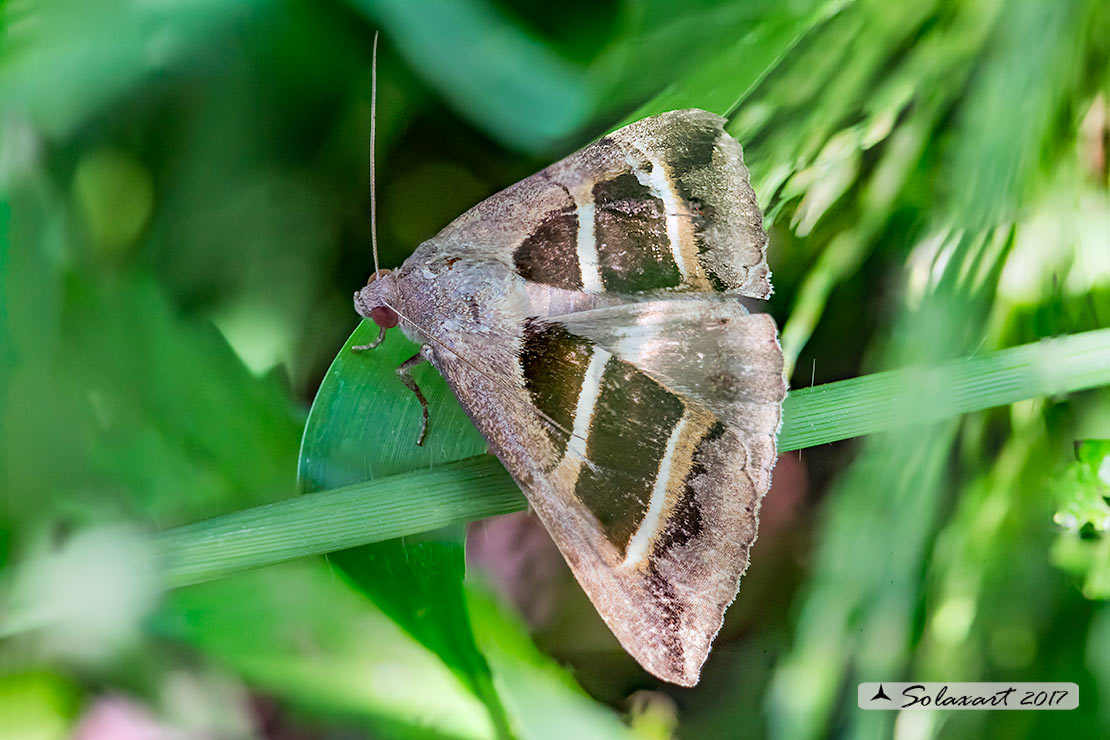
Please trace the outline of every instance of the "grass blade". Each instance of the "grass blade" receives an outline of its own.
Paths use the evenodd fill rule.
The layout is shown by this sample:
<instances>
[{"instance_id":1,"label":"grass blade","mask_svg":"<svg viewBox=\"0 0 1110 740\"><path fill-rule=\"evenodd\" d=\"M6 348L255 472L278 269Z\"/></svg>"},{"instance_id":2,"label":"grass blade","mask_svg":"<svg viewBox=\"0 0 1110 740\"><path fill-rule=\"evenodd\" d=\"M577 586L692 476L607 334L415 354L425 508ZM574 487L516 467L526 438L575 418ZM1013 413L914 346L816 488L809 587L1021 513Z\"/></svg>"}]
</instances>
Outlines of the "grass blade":
<instances>
[{"instance_id":1,"label":"grass blade","mask_svg":"<svg viewBox=\"0 0 1110 740\"><path fill-rule=\"evenodd\" d=\"M170 585L177 586L204 581L247 568L423 532L437 527L525 509L525 499L494 457L476 457L417 472L391 476L235 513L168 531L158 536ZM1062 394L1110 384L1110 329L1101 329L953 361L932 369L908 369L885 372L796 391L787 400L779 450L784 452L908 425L926 423L1039 396Z\"/></svg>"}]
</instances>

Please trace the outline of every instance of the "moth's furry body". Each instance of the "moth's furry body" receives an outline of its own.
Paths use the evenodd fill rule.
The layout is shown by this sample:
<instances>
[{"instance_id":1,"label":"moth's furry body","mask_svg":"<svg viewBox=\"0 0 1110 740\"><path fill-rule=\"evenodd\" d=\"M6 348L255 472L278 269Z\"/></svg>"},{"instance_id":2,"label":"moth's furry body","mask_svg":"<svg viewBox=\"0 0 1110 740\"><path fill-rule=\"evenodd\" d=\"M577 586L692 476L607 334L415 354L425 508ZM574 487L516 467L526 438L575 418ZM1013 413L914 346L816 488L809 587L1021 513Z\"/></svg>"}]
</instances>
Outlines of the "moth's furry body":
<instances>
[{"instance_id":1,"label":"moth's furry body","mask_svg":"<svg viewBox=\"0 0 1110 740\"><path fill-rule=\"evenodd\" d=\"M694 685L743 572L757 531L759 503L769 487L785 386L776 329L768 315L747 313L737 296L765 298L770 292L762 219L736 142L722 130L722 119L702 111L676 111L634 123L477 205L415 251L399 270L381 277L356 294L356 308L365 317L384 306L395 311L404 332L424 346L424 355L442 373L493 450L521 486L593 603L625 648L649 671L674 683Z\"/></svg>"}]
</instances>

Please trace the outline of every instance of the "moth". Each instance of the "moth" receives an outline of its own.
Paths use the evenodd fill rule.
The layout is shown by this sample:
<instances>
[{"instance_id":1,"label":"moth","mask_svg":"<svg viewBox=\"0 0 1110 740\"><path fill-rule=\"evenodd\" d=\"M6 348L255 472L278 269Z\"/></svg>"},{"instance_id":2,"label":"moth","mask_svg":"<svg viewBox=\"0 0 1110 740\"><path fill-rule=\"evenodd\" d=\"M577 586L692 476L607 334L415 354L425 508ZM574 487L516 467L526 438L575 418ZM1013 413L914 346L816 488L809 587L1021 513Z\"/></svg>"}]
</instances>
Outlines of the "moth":
<instances>
[{"instance_id":1,"label":"moth","mask_svg":"<svg viewBox=\"0 0 1110 740\"><path fill-rule=\"evenodd\" d=\"M694 685L748 563L762 498L769 489L786 386L776 326L769 315L748 313L739 297L766 299L772 291L761 215L738 144L723 128L724 118L694 109L668 112L630 124L482 202L424 243L395 271L378 270L355 296L356 311L381 327L375 347L395 325L422 347L397 372L428 411L410 370L427 360L444 376L466 412L526 495L588 596L621 644L647 671L671 683Z\"/></svg>"}]
</instances>

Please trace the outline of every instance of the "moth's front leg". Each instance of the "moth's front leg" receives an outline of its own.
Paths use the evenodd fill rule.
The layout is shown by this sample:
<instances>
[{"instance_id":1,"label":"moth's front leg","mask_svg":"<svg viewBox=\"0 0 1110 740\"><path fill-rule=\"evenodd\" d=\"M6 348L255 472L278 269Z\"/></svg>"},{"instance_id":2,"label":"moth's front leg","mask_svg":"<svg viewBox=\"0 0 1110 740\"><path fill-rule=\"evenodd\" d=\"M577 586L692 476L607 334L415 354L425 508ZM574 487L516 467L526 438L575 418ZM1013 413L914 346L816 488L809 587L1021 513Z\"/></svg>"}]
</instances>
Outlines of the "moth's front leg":
<instances>
[{"instance_id":1,"label":"moth's front leg","mask_svg":"<svg viewBox=\"0 0 1110 740\"><path fill-rule=\"evenodd\" d=\"M422 446L426 437L429 414L427 401L412 376L412 369L429 359L428 355L433 350L430 344L424 344L418 353L408 359L396 368L396 373L401 382L408 388L415 393L422 407L422 425L417 442L417 446Z\"/></svg>"},{"instance_id":2,"label":"moth's front leg","mask_svg":"<svg viewBox=\"0 0 1110 740\"><path fill-rule=\"evenodd\" d=\"M379 346L385 338L388 327L382 326L379 329L379 334L376 340L371 343L363 345L356 345L351 347L351 351L355 351L355 352L372 350Z\"/></svg>"}]
</instances>

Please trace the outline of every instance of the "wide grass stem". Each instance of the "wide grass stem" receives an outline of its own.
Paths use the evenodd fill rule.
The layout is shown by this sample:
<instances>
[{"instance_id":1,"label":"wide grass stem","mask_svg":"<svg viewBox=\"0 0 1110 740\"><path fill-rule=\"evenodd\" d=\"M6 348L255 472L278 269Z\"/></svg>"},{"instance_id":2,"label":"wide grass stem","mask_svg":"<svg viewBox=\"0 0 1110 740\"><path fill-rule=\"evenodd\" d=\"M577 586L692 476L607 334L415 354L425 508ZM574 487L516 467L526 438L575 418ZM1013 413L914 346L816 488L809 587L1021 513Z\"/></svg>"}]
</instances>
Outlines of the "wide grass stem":
<instances>
[{"instance_id":1,"label":"wide grass stem","mask_svg":"<svg viewBox=\"0 0 1110 740\"><path fill-rule=\"evenodd\" d=\"M244 569L423 532L457 522L474 520L525 509L526 500L495 458L485 455L447 464L433 469L381 478L210 519L158 534L169 585L178 586L209 580ZM799 390L787 397L779 446L782 453L913 424L922 425L959 415L1037 397L1058 395L1110 384L1110 329L1101 329L952 361L934 368L905 368Z\"/></svg>"}]
</instances>

